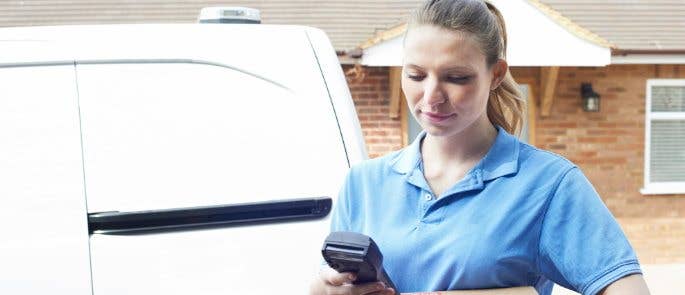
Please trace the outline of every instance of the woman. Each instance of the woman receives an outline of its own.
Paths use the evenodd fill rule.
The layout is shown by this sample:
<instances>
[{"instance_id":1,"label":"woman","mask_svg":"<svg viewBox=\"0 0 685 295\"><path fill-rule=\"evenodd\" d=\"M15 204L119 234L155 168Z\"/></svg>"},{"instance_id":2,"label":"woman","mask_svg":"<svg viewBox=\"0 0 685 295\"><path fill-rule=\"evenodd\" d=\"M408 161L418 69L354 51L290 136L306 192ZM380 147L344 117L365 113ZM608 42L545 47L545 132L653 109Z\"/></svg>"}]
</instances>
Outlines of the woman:
<instances>
[{"instance_id":1,"label":"woman","mask_svg":"<svg viewBox=\"0 0 685 295\"><path fill-rule=\"evenodd\" d=\"M550 294L553 282L585 294L648 294L636 256L620 228L591 185L576 166L562 157L524 144L511 135L521 126L522 101L505 59L506 35L502 16L495 7L480 0L439 0L427 2L413 14L405 37L402 87L413 115L424 130L409 147L386 156L368 161L352 169L341 192L332 221L332 231L355 231L371 236L384 254L384 268L401 292L534 286L540 294ZM311 294L393 294L380 283L351 285L355 275L325 268L312 285Z\"/></svg>"}]
</instances>

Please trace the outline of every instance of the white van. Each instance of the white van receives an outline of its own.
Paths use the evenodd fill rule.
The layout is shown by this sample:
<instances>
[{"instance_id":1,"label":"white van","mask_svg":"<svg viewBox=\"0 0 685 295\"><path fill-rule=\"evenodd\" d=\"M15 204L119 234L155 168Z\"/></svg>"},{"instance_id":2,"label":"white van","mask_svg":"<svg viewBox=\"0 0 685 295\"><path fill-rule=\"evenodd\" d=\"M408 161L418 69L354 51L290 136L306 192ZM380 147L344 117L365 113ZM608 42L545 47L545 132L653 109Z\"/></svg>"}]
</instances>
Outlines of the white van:
<instances>
[{"instance_id":1,"label":"white van","mask_svg":"<svg viewBox=\"0 0 685 295\"><path fill-rule=\"evenodd\" d=\"M181 24L173 25L122 25L0 28L0 276L0 294L184 294L304 294L321 261L321 246L329 228L327 217L349 166L367 158L361 131L342 70L328 38L322 31L308 27L234 24Z\"/></svg>"}]
</instances>

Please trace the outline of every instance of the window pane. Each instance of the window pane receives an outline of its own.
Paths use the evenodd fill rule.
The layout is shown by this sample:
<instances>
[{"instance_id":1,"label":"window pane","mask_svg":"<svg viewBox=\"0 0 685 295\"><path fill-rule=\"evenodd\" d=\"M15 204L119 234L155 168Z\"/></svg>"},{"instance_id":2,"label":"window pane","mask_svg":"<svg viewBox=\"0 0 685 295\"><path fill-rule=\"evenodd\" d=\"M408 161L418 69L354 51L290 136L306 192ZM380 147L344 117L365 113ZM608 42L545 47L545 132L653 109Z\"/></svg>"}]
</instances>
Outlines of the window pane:
<instances>
[{"instance_id":1,"label":"window pane","mask_svg":"<svg viewBox=\"0 0 685 295\"><path fill-rule=\"evenodd\" d=\"M685 112L685 86L652 86L652 112Z\"/></svg>"},{"instance_id":2,"label":"window pane","mask_svg":"<svg viewBox=\"0 0 685 295\"><path fill-rule=\"evenodd\" d=\"M88 207L90 212L120 210L129 211L200 206L322 196L337 194L338 181L343 178L347 168L345 153L330 102L321 81L312 80L312 89L321 91L317 96L286 90L264 80L224 67L181 63L175 64L126 64L80 65L78 69Z\"/></svg>"},{"instance_id":3,"label":"window pane","mask_svg":"<svg viewBox=\"0 0 685 295\"><path fill-rule=\"evenodd\" d=\"M685 120L670 120L666 121L653 121L651 125L651 151L650 178L651 182L685 182Z\"/></svg>"}]
</instances>

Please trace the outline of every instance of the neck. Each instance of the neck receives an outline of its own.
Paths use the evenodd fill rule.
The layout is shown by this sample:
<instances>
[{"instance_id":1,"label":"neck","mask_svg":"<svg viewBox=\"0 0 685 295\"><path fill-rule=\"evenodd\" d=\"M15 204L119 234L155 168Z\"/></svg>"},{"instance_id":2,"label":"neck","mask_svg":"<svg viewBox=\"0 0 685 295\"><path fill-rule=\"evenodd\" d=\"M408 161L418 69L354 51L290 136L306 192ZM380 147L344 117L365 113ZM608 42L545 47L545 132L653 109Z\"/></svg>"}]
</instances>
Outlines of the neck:
<instances>
[{"instance_id":1,"label":"neck","mask_svg":"<svg viewBox=\"0 0 685 295\"><path fill-rule=\"evenodd\" d=\"M424 159L434 163L455 164L462 164L470 162L476 162L482 158L488 151L497 136L497 129L485 117L485 122L479 123L477 122L468 128L459 133L448 136L432 136L428 133L422 142L422 155Z\"/></svg>"}]
</instances>

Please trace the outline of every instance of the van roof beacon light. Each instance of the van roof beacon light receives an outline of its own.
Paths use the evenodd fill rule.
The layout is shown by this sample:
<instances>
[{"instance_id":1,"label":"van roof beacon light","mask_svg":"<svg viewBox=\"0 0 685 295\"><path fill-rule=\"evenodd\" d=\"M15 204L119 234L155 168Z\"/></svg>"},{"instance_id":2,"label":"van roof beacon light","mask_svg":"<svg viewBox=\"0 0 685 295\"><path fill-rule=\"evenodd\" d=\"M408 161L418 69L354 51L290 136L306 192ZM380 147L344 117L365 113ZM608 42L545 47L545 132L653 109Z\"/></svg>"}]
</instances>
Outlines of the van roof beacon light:
<instances>
[{"instance_id":1,"label":"van roof beacon light","mask_svg":"<svg viewBox=\"0 0 685 295\"><path fill-rule=\"evenodd\" d=\"M245 7L206 7L201 9L198 19L198 23L221 23L226 24L230 23L239 24L260 24L261 22L260 11L256 9Z\"/></svg>"}]
</instances>

